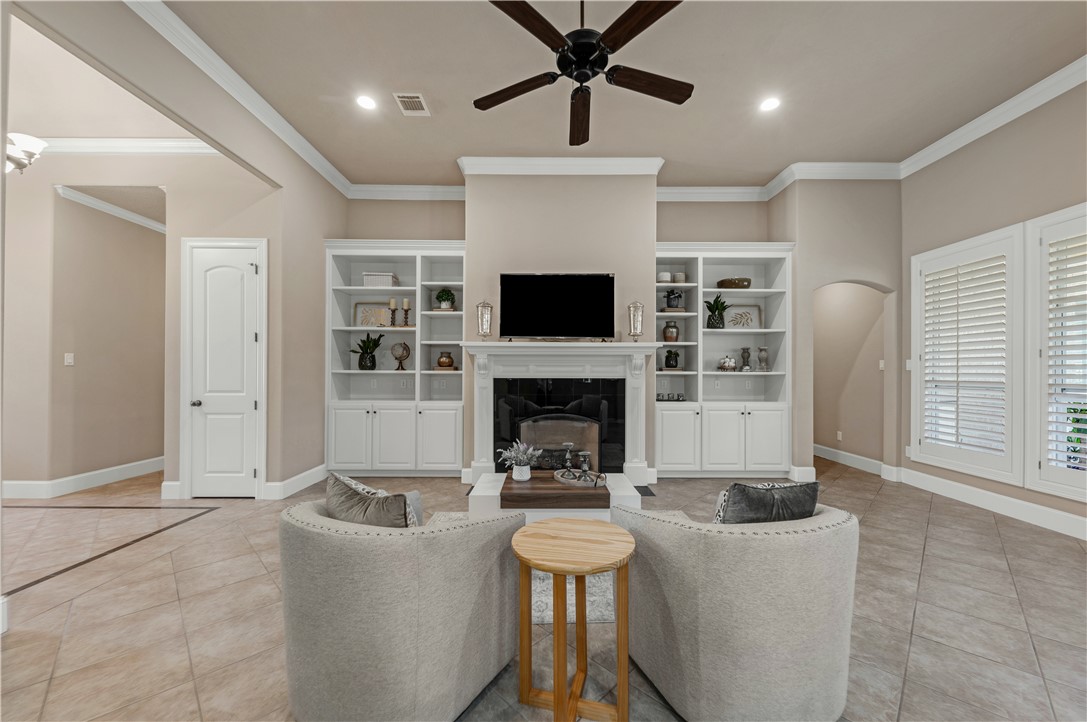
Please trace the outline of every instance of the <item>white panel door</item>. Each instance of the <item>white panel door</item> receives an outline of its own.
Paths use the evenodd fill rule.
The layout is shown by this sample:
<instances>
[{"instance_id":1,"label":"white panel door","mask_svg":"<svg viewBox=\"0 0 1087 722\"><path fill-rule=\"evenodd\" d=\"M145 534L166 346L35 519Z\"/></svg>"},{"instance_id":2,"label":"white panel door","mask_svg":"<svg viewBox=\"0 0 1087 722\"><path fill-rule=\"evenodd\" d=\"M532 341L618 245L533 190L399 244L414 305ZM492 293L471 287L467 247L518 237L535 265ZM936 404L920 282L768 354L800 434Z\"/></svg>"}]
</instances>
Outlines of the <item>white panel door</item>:
<instances>
[{"instance_id":1,"label":"white panel door","mask_svg":"<svg viewBox=\"0 0 1087 722\"><path fill-rule=\"evenodd\" d=\"M787 404L762 403L746 405L745 428L746 469L752 471L767 471L788 470L790 466L789 441L789 408Z\"/></svg>"},{"instance_id":2,"label":"white panel door","mask_svg":"<svg viewBox=\"0 0 1087 722\"><path fill-rule=\"evenodd\" d=\"M328 435L330 446L328 450L328 467L334 470L370 469L371 425L372 414L369 406L333 407L329 409L329 426Z\"/></svg>"},{"instance_id":3,"label":"white panel door","mask_svg":"<svg viewBox=\"0 0 1087 722\"><path fill-rule=\"evenodd\" d=\"M374 403L371 422L372 434L372 470L411 470L415 468L416 458L416 404Z\"/></svg>"},{"instance_id":4,"label":"white panel door","mask_svg":"<svg viewBox=\"0 0 1087 722\"><path fill-rule=\"evenodd\" d=\"M253 248L211 248L193 247L191 251L191 446L190 471L193 497L256 497L258 458L258 415L256 404L260 396L258 323L260 316L257 270L258 250Z\"/></svg>"},{"instance_id":5,"label":"white panel door","mask_svg":"<svg viewBox=\"0 0 1087 722\"><path fill-rule=\"evenodd\" d=\"M700 421L700 406L666 402L657 404L656 425L656 467L661 470L699 470L701 461L700 444L701 440Z\"/></svg>"},{"instance_id":6,"label":"white panel door","mask_svg":"<svg viewBox=\"0 0 1087 722\"><path fill-rule=\"evenodd\" d=\"M434 406L419 404L417 408L417 468L421 470L453 470L461 468L463 440L462 431L462 410L460 406Z\"/></svg>"},{"instance_id":7,"label":"white panel door","mask_svg":"<svg viewBox=\"0 0 1087 722\"><path fill-rule=\"evenodd\" d=\"M745 404L703 404L702 409L701 425L702 433L702 470L745 470Z\"/></svg>"}]
</instances>

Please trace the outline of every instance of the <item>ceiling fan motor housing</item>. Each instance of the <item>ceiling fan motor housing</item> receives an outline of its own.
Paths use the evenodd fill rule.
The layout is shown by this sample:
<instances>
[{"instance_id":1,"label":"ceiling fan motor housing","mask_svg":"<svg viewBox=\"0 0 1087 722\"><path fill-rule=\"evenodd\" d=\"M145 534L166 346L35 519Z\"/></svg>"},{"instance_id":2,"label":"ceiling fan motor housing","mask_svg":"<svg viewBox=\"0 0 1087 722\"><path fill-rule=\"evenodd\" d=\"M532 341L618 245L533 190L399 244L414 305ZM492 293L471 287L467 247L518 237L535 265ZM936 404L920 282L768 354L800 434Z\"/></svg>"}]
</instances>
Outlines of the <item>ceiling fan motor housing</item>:
<instances>
[{"instance_id":1,"label":"ceiling fan motor housing","mask_svg":"<svg viewBox=\"0 0 1087 722\"><path fill-rule=\"evenodd\" d=\"M588 28L582 28L566 34L567 46L556 54L557 66L561 74L572 79L580 84L586 83L599 74L608 66L608 54L602 50L599 41L602 33Z\"/></svg>"}]
</instances>

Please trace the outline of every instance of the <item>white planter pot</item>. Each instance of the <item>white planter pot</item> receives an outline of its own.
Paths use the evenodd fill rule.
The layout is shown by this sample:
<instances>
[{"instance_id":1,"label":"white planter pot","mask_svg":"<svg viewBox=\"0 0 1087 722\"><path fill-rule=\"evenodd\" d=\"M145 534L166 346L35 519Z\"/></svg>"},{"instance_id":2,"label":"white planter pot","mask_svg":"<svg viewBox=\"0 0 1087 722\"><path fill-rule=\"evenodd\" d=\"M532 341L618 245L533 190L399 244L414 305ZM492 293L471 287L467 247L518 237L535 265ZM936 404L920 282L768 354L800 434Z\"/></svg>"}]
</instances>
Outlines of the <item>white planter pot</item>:
<instances>
[{"instance_id":1,"label":"white planter pot","mask_svg":"<svg viewBox=\"0 0 1087 722\"><path fill-rule=\"evenodd\" d=\"M444 302L440 302L440 309L451 309L452 307L452 303L447 301L442 301Z\"/></svg>"},{"instance_id":2,"label":"white planter pot","mask_svg":"<svg viewBox=\"0 0 1087 722\"><path fill-rule=\"evenodd\" d=\"M512 478L516 481L528 481L531 477L531 466L515 466L512 467Z\"/></svg>"}]
</instances>

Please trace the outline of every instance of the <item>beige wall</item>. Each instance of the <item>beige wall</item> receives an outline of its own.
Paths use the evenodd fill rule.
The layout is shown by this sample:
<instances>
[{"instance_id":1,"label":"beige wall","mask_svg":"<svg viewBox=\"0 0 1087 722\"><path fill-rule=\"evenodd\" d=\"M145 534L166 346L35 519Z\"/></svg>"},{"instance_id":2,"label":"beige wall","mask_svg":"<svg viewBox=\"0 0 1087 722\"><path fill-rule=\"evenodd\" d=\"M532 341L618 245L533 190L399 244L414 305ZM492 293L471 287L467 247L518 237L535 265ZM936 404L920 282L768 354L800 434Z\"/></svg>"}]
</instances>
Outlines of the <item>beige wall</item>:
<instances>
[{"instance_id":1,"label":"beige wall","mask_svg":"<svg viewBox=\"0 0 1087 722\"><path fill-rule=\"evenodd\" d=\"M348 203L345 238L393 240L463 240L465 236L465 203L460 201L404 201L382 200L355 200Z\"/></svg>"},{"instance_id":2,"label":"beige wall","mask_svg":"<svg viewBox=\"0 0 1087 722\"><path fill-rule=\"evenodd\" d=\"M665 243L674 242L763 242L768 240L768 204L764 202L659 202L657 206L657 241Z\"/></svg>"},{"instance_id":3,"label":"beige wall","mask_svg":"<svg viewBox=\"0 0 1087 722\"><path fill-rule=\"evenodd\" d=\"M879 461L883 456L883 411L884 381L878 364L883 357L884 329L884 294L869 287L848 283L834 283L816 290L813 295L814 443ZM842 442L836 439L838 430L843 434Z\"/></svg>"},{"instance_id":4,"label":"beige wall","mask_svg":"<svg viewBox=\"0 0 1087 722\"><path fill-rule=\"evenodd\" d=\"M473 175L466 178L466 243L464 308L470 309L485 298L496 305L493 326L497 331L501 310L497 305L500 272L598 272L615 274L615 321L617 334L625 329L625 306L634 300L654 298L656 189L655 176L491 176ZM466 361L465 388L465 460L472 460L473 396L471 364ZM465 313L465 338L477 338L474 315ZM646 327L653 328L653 309L647 305ZM648 413L647 439L652 439L652 413ZM653 377L647 378L647 398L652 398ZM646 446L652 454L652 442Z\"/></svg>"},{"instance_id":5,"label":"beige wall","mask_svg":"<svg viewBox=\"0 0 1087 722\"><path fill-rule=\"evenodd\" d=\"M910 353L909 260L913 255L1087 201L1087 87L1081 85L903 180L902 184L902 285L906 301L902 307L900 368ZM1082 503L903 459L903 466L1001 494L1081 515L1087 514L1087 507ZM901 417L903 446L910 442L910 391L908 383L901 388Z\"/></svg>"},{"instance_id":6,"label":"beige wall","mask_svg":"<svg viewBox=\"0 0 1087 722\"><path fill-rule=\"evenodd\" d=\"M164 318L165 235L58 197L54 207L52 335L50 421L49 477L58 478L161 456L163 449L164 353ZM75 366L64 366L63 354L75 353Z\"/></svg>"},{"instance_id":7,"label":"beige wall","mask_svg":"<svg viewBox=\"0 0 1087 722\"><path fill-rule=\"evenodd\" d=\"M834 282L855 282L887 292L897 292L901 278L900 263L901 213L899 183L895 181L798 181L782 194L788 196L771 211L772 227L786 235L795 227L797 245L794 262L793 462L797 466L812 465L814 430L814 382L812 350L814 346L813 295L818 288ZM898 416L893 403L898 382L898 372L889 367L885 374L884 435L887 440L880 461L895 466L898 461L891 440L897 437ZM897 310L885 315L885 358L897 358ZM895 293L888 302L896 305L899 294Z\"/></svg>"}]
</instances>

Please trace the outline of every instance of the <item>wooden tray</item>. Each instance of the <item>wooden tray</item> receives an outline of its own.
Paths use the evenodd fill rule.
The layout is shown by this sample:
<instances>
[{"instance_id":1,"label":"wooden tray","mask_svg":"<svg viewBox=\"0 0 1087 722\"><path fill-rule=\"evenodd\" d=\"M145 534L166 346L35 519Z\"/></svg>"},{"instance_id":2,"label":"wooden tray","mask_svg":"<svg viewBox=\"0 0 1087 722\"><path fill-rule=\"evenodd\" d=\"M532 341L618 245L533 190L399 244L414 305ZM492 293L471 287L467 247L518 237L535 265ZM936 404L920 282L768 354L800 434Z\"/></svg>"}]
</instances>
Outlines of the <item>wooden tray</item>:
<instances>
[{"instance_id":1,"label":"wooden tray","mask_svg":"<svg viewBox=\"0 0 1087 722\"><path fill-rule=\"evenodd\" d=\"M513 481L509 472L500 493L500 505L502 509L606 509L610 507L610 493L606 486L594 487L574 487L563 484L553 478L553 471L538 471L532 473L532 478L528 481Z\"/></svg>"}]
</instances>

